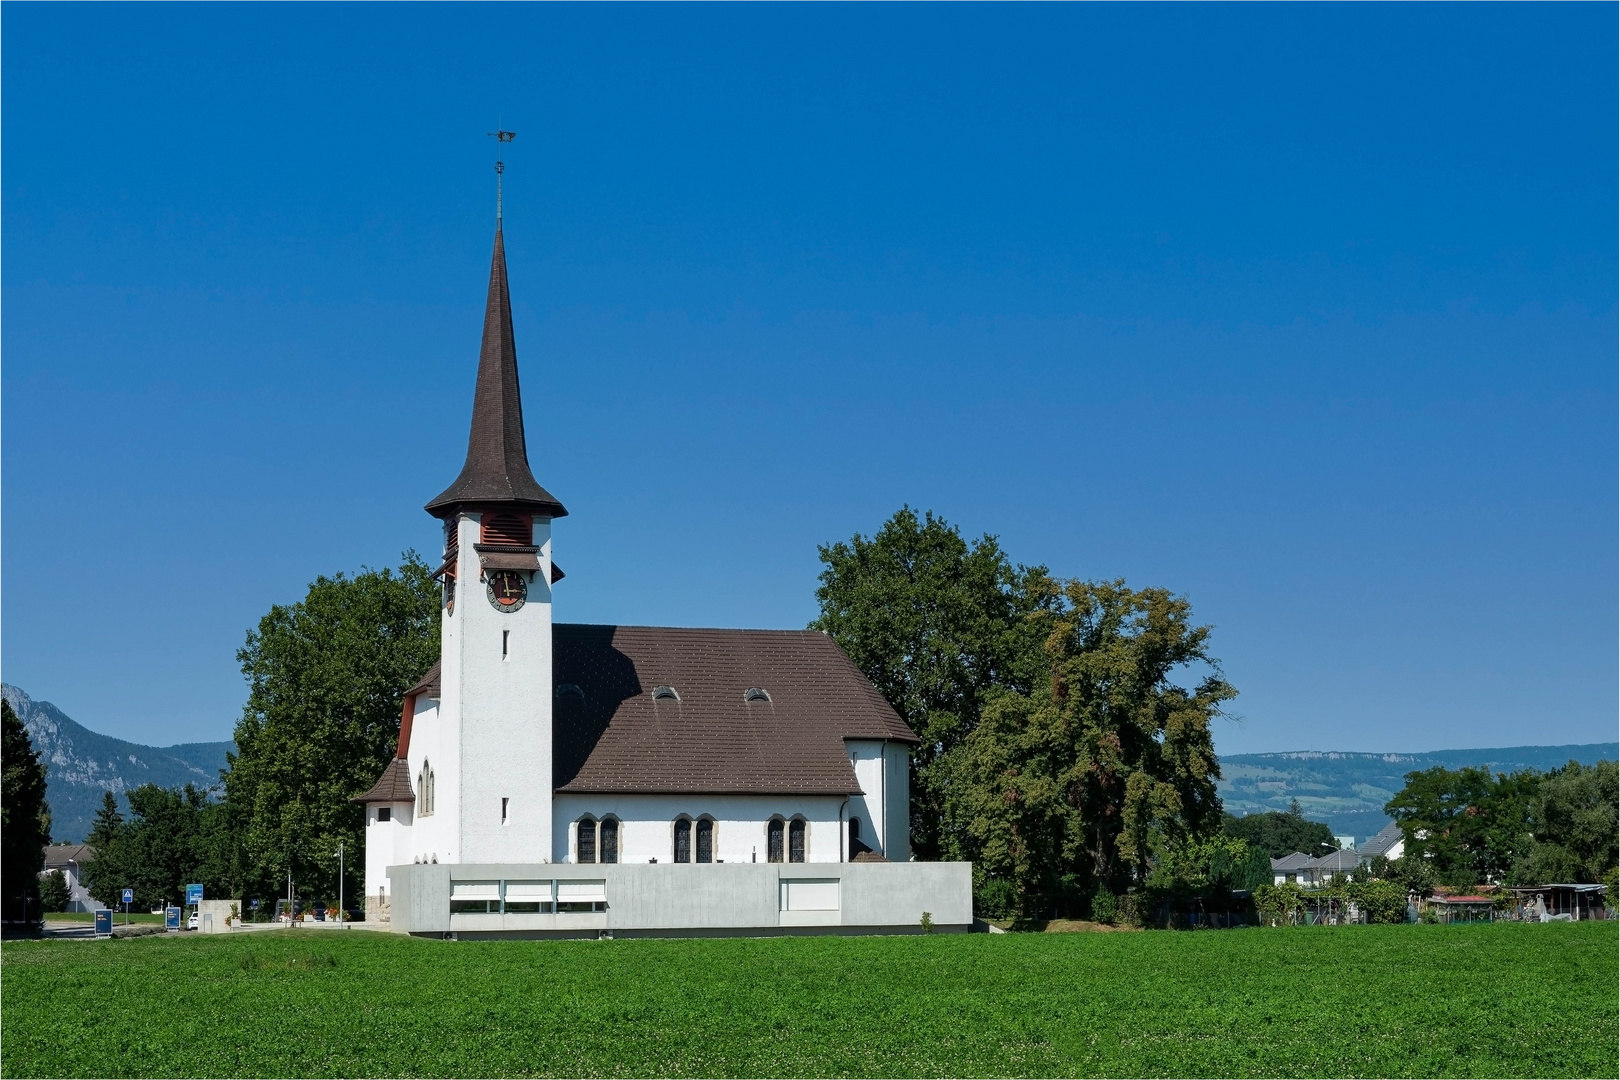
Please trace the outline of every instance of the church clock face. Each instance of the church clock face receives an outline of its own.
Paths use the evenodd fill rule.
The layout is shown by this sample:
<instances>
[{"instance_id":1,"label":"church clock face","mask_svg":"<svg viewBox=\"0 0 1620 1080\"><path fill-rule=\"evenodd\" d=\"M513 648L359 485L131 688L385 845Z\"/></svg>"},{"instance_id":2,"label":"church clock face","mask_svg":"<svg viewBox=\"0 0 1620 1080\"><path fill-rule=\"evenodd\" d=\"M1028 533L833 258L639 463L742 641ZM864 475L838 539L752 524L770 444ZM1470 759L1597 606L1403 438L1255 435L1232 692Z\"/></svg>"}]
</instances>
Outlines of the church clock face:
<instances>
[{"instance_id":1,"label":"church clock face","mask_svg":"<svg viewBox=\"0 0 1620 1080\"><path fill-rule=\"evenodd\" d=\"M505 613L515 612L523 606L526 600L526 584L520 573L513 571L499 571L489 574L487 581L487 592L491 605L498 611Z\"/></svg>"}]
</instances>

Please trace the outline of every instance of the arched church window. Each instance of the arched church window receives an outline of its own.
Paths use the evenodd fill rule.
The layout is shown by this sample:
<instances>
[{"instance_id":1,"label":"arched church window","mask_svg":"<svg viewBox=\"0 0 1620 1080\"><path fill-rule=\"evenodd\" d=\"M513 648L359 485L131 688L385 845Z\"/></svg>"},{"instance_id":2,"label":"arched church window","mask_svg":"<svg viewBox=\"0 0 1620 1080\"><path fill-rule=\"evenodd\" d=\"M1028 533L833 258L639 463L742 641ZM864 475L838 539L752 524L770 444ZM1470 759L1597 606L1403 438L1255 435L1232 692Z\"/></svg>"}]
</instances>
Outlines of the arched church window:
<instances>
[{"instance_id":1,"label":"arched church window","mask_svg":"<svg viewBox=\"0 0 1620 1080\"><path fill-rule=\"evenodd\" d=\"M690 863L692 859L692 821L684 816L677 819L674 823L674 856L673 861L677 863Z\"/></svg>"},{"instance_id":2,"label":"arched church window","mask_svg":"<svg viewBox=\"0 0 1620 1080\"><path fill-rule=\"evenodd\" d=\"M802 818L796 817L788 824L788 862L793 863L801 863L805 862L806 821Z\"/></svg>"},{"instance_id":3,"label":"arched church window","mask_svg":"<svg viewBox=\"0 0 1620 1080\"><path fill-rule=\"evenodd\" d=\"M434 775L429 761L424 759L423 765L417 776L417 804L416 813L418 817L432 816L434 808Z\"/></svg>"},{"instance_id":4,"label":"arched church window","mask_svg":"<svg viewBox=\"0 0 1620 1080\"><path fill-rule=\"evenodd\" d=\"M714 821L706 817L698 820L696 824L697 842L696 863L712 863L714 859Z\"/></svg>"},{"instance_id":5,"label":"arched church window","mask_svg":"<svg viewBox=\"0 0 1620 1080\"><path fill-rule=\"evenodd\" d=\"M481 520L480 542L485 545L520 546L528 546L532 544L532 517L509 513L486 513Z\"/></svg>"},{"instance_id":6,"label":"arched church window","mask_svg":"<svg viewBox=\"0 0 1620 1080\"><path fill-rule=\"evenodd\" d=\"M773 817L767 824L767 861L771 863L780 863L784 861L784 844L785 822L781 817Z\"/></svg>"},{"instance_id":7,"label":"arched church window","mask_svg":"<svg viewBox=\"0 0 1620 1080\"><path fill-rule=\"evenodd\" d=\"M619 822L612 818L604 818L600 825L600 862L607 864L616 864L619 860Z\"/></svg>"},{"instance_id":8,"label":"arched church window","mask_svg":"<svg viewBox=\"0 0 1620 1080\"><path fill-rule=\"evenodd\" d=\"M577 831L577 862L582 863L595 863L597 859L597 822L593 817L587 815L578 820Z\"/></svg>"}]
</instances>

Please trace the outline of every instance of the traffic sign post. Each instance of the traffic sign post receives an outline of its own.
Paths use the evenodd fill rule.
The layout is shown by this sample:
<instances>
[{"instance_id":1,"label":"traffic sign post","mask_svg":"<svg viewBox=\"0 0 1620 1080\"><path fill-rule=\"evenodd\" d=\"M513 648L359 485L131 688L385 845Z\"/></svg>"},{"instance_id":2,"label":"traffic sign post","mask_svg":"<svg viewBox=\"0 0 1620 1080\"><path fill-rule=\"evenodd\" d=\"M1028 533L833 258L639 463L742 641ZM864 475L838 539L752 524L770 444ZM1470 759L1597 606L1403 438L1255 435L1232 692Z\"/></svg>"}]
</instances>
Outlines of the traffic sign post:
<instances>
[{"instance_id":1,"label":"traffic sign post","mask_svg":"<svg viewBox=\"0 0 1620 1080\"><path fill-rule=\"evenodd\" d=\"M187 906L195 906L200 903L203 898L204 888L202 884L188 884L186 887L186 902Z\"/></svg>"},{"instance_id":2,"label":"traffic sign post","mask_svg":"<svg viewBox=\"0 0 1620 1080\"><path fill-rule=\"evenodd\" d=\"M125 887L122 891L122 901L126 917L125 922L127 927L129 924L129 905L133 903L134 897L133 889Z\"/></svg>"},{"instance_id":3,"label":"traffic sign post","mask_svg":"<svg viewBox=\"0 0 1620 1080\"><path fill-rule=\"evenodd\" d=\"M111 937L113 930L112 924L113 914L111 909L103 908L95 912L95 933L97 937Z\"/></svg>"}]
</instances>

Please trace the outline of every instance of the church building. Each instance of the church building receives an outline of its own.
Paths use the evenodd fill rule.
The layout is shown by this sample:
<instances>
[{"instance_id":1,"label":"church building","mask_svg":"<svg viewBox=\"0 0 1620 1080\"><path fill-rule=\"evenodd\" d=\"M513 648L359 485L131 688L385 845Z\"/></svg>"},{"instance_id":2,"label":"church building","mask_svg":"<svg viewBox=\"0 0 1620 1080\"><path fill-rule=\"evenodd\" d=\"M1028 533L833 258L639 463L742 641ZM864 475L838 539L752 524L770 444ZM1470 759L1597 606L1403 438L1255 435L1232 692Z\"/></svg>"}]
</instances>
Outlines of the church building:
<instances>
[{"instance_id":1,"label":"church building","mask_svg":"<svg viewBox=\"0 0 1620 1080\"><path fill-rule=\"evenodd\" d=\"M405 696L397 752L373 787L355 799L366 806L366 918L388 920L395 931L455 936L822 932L964 929L972 922L968 863L910 863L908 757L918 738L830 637L819 632L590 625L554 621L554 602L568 587L554 556L554 530L568 510L534 478L527 454L503 237L498 216L467 455L459 477L425 506L443 525L441 658Z\"/></svg>"}]
</instances>

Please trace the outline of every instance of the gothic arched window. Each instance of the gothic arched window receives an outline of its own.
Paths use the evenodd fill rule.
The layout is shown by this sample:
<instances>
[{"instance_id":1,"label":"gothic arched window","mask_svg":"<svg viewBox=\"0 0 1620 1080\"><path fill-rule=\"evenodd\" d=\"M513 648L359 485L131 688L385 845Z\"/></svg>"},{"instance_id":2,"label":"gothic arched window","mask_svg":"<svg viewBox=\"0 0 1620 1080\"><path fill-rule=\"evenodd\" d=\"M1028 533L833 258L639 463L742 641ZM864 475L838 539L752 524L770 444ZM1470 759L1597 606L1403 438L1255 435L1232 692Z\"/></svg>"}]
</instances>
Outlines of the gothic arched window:
<instances>
[{"instance_id":1,"label":"gothic arched window","mask_svg":"<svg viewBox=\"0 0 1620 1080\"><path fill-rule=\"evenodd\" d=\"M714 859L714 823L712 819L705 817L698 820L696 824L697 840L696 863L712 863Z\"/></svg>"},{"instance_id":2,"label":"gothic arched window","mask_svg":"<svg viewBox=\"0 0 1620 1080\"><path fill-rule=\"evenodd\" d=\"M676 820L674 824L674 856L673 861L677 863L690 863L692 859L692 821L684 816Z\"/></svg>"},{"instance_id":3,"label":"gothic arched window","mask_svg":"<svg viewBox=\"0 0 1620 1080\"><path fill-rule=\"evenodd\" d=\"M803 818L795 817L788 825L788 862L793 863L805 863L806 837L806 823Z\"/></svg>"},{"instance_id":4,"label":"gothic arched window","mask_svg":"<svg viewBox=\"0 0 1620 1080\"><path fill-rule=\"evenodd\" d=\"M595 863L597 859L597 823L593 816L587 815L579 819L577 827L577 863Z\"/></svg>"},{"instance_id":5,"label":"gothic arched window","mask_svg":"<svg viewBox=\"0 0 1620 1080\"><path fill-rule=\"evenodd\" d=\"M430 816L434 812L435 792L434 774L429 761L424 759L423 765L417 776L417 804L416 813L418 817Z\"/></svg>"},{"instance_id":6,"label":"gothic arched window","mask_svg":"<svg viewBox=\"0 0 1620 1080\"><path fill-rule=\"evenodd\" d=\"M772 817L767 826L767 861L771 863L780 863L784 861L784 841L785 821L779 817Z\"/></svg>"},{"instance_id":7,"label":"gothic arched window","mask_svg":"<svg viewBox=\"0 0 1620 1080\"><path fill-rule=\"evenodd\" d=\"M600 862L607 864L616 864L619 860L619 822L612 818L604 818L600 825Z\"/></svg>"}]
</instances>

